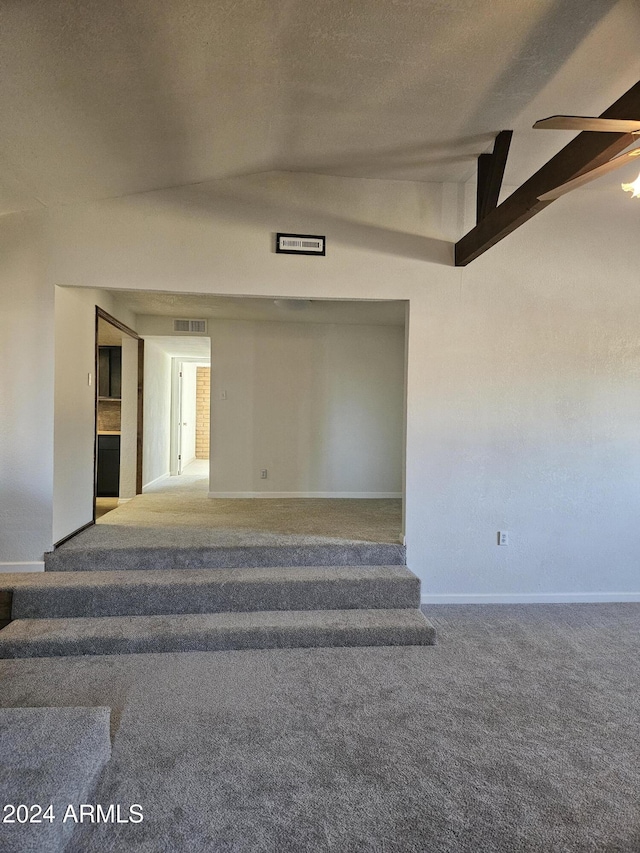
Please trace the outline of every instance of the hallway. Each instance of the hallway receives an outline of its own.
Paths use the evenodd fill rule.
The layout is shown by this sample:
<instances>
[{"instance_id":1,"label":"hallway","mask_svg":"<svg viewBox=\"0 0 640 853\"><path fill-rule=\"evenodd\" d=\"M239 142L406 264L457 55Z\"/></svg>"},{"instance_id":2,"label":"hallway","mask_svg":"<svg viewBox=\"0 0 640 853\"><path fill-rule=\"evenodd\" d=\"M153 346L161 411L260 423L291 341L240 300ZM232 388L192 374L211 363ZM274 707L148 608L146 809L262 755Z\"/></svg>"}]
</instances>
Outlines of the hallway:
<instances>
[{"instance_id":1,"label":"hallway","mask_svg":"<svg viewBox=\"0 0 640 853\"><path fill-rule=\"evenodd\" d=\"M144 494L165 495L198 495L206 497L208 489L209 463L208 459L196 459L186 466L181 475L169 477L145 489ZM127 502L119 504L119 498L96 498L96 523L128 523L120 521L116 522L109 519L104 519L105 515L125 506ZM123 517L128 517L126 513L122 513Z\"/></svg>"}]
</instances>

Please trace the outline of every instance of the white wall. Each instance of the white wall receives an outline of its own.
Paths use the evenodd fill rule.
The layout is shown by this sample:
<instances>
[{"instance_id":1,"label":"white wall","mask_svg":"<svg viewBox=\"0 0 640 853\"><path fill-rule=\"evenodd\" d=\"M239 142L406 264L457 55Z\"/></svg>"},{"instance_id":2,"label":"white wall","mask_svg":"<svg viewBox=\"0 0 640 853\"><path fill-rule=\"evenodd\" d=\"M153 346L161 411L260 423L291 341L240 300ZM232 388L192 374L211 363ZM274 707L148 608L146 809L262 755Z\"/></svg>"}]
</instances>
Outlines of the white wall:
<instances>
[{"instance_id":1,"label":"white wall","mask_svg":"<svg viewBox=\"0 0 640 853\"><path fill-rule=\"evenodd\" d=\"M403 327L247 321L211 321L212 344L211 415L212 422L210 492L220 496L266 494L313 496L385 496L402 494L402 467L404 362L404 331ZM261 468L269 472L266 480L260 478Z\"/></svg>"},{"instance_id":2,"label":"white wall","mask_svg":"<svg viewBox=\"0 0 640 853\"><path fill-rule=\"evenodd\" d=\"M170 468L170 426L171 404L171 357L152 341L145 340L144 355L143 454L143 488L163 477L168 476Z\"/></svg>"},{"instance_id":3,"label":"white wall","mask_svg":"<svg viewBox=\"0 0 640 853\"><path fill-rule=\"evenodd\" d=\"M122 365L121 404L121 432L119 498L124 501L135 497L137 481L138 387L138 340L123 333L122 340Z\"/></svg>"},{"instance_id":4,"label":"white wall","mask_svg":"<svg viewBox=\"0 0 640 853\"><path fill-rule=\"evenodd\" d=\"M425 591L462 600L513 600L640 598L640 531L637 520L640 509L640 289L638 285L638 240L630 238L640 224L640 208L625 203L624 194L593 189L558 201L465 269L455 294L442 287L431 291L424 310L411 310L413 351L409 379L410 421L409 456L420 463L408 466L409 491L431 490L418 539L410 547L424 549L414 563L429 580ZM511 531L509 547L496 546L496 531ZM432 403L417 416L420 397Z\"/></svg>"},{"instance_id":5,"label":"white wall","mask_svg":"<svg viewBox=\"0 0 640 853\"><path fill-rule=\"evenodd\" d=\"M640 312L638 217L640 210L625 195L585 190L558 201L465 269L451 267L452 240L461 234L457 187L288 174L267 175L54 210L47 217L51 250L47 285L30 275L25 302L20 302L20 342L31 353L44 353L53 284L310 298L388 298L409 300L406 532L409 564L423 579L423 593L432 596L518 596L640 596L638 573L640 494L637 472L640 461L640 353L636 323ZM327 234L327 258L301 258L273 254L273 234L276 230ZM44 420L27 442L28 470L13 480L25 492L43 454L37 439L50 433ZM37 559L44 524L29 532L28 559ZM507 527L512 543L505 549L495 545L497 530ZM20 228L3 221L2 228L19 240ZM29 424L26 410L15 430L22 436ZM7 383L16 380L6 362L2 367ZM35 361L46 370L46 358Z\"/></svg>"},{"instance_id":6,"label":"white wall","mask_svg":"<svg viewBox=\"0 0 640 853\"><path fill-rule=\"evenodd\" d=\"M119 306L111 294L95 289L55 287L55 341L55 394L54 433L53 542L58 541L91 521L93 516L95 417L95 310L97 305L132 328L135 318ZM91 385L87 382L90 373L92 378Z\"/></svg>"},{"instance_id":7,"label":"white wall","mask_svg":"<svg viewBox=\"0 0 640 853\"><path fill-rule=\"evenodd\" d=\"M53 289L46 287L46 265L44 235L44 217L37 213L0 217L0 339L2 346L0 371L0 572L42 568L43 553L52 547L53 428L53 344L54 340Z\"/></svg>"},{"instance_id":8,"label":"white wall","mask_svg":"<svg viewBox=\"0 0 640 853\"><path fill-rule=\"evenodd\" d=\"M188 362L181 362L182 378L182 402L181 411L182 419L181 442L181 460L183 468L195 459L196 451L196 364Z\"/></svg>"}]
</instances>

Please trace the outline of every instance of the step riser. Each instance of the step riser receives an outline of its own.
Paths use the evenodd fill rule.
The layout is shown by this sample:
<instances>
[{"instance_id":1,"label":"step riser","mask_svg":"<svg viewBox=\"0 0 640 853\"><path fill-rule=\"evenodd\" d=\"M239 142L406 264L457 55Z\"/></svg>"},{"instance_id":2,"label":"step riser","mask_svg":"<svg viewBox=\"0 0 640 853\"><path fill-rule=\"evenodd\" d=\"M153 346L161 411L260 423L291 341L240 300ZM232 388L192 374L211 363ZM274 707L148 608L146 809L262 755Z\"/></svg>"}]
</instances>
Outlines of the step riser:
<instances>
[{"instance_id":1,"label":"step riser","mask_svg":"<svg viewBox=\"0 0 640 853\"><path fill-rule=\"evenodd\" d=\"M170 571L166 570L60 573L48 572L38 578L14 576L10 583L13 593L12 621L0 634L0 657L13 658L268 649L337 647L433 645L436 631L419 610L420 581L406 566L394 564L314 566L297 563L293 566L267 567L263 566Z\"/></svg>"},{"instance_id":2,"label":"step riser","mask_svg":"<svg viewBox=\"0 0 640 853\"><path fill-rule=\"evenodd\" d=\"M359 545L275 546L247 547L161 548L94 549L78 551L59 549L45 556L45 571L111 571L126 570L191 569L260 567L379 565L404 565L406 554L404 546L389 544L365 544Z\"/></svg>"},{"instance_id":3,"label":"step riser","mask_svg":"<svg viewBox=\"0 0 640 853\"><path fill-rule=\"evenodd\" d=\"M393 609L420 607L420 583L416 577L403 577L391 580L318 581L283 584L265 582L243 583L230 582L196 586L177 583L165 586L138 586L132 589L119 587L59 589L55 588L17 589L13 594L12 619L30 618L154 615L276 610Z\"/></svg>"},{"instance_id":4,"label":"step riser","mask_svg":"<svg viewBox=\"0 0 640 853\"><path fill-rule=\"evenodd\" d=\"M7 658L202 651L224 651L242 649L308 648L332 646L430 645L434 643L435 629L418 609L348 610L296 611L268 611L187 615L30 619L15 620L0 633L0 657Z\"/></svg>"},{"instance_id":5,"label":"step riser","mask_svg":"<svg viewBox=\"0 0 640 853\"><path fill-rule=\"evenodd\" d=\"M209 635L173 637L167 634L133 640L118 638L96 638L75 642L71 640L21 643L4 642L0 651L3 658L19 658L94 655L113 655L143 653L204 652L259 649L430 645L434 643L434 634L422 629L410 627L404 629L393 628L389 629L332 629L310 632L302 628L277 632L246 632L241 630L224 632L213 632Z\"/></svg>"}]
</instances>

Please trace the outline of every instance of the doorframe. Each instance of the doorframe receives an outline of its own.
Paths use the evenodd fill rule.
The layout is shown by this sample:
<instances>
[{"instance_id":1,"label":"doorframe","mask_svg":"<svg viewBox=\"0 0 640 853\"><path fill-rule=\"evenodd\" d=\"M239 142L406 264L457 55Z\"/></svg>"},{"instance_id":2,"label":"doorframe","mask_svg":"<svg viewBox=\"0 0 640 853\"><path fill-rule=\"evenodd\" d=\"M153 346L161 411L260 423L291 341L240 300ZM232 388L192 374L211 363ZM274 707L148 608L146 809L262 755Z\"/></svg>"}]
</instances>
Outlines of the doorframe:
<instances>
[{"instance_id":1,"label":"doorframe","mask_svg":"<svg viewBox=\"0 0 640 853\"><path fill-rule=\"evenodd\" d=\"M144 339L128 326L101 308L96 304L95 309L95 319L94 404L94 416L93 503L93 524L96 520L97 469L98 399L99 394L98 379L99 355L98 332L100 319L112 325L138 342L137 391L136 456L136 495L142 493L143 451L143 414L144 392Z\"/></svg>"},{"instance_id":2,"label":"doorframe","mask_svg":"<svg viewBox=\"0 0 640 853\"><path fill-rule=\"evenodd\" d=\"M182 460L178 458L182 449L182 419L183 415L182 408L182 364L189 363L211 367L211 357L207 358L188 356L190 357L172 357L171 377L170 452L170 476L176 476L182 474Z\"/></svg>"}]
</instances>

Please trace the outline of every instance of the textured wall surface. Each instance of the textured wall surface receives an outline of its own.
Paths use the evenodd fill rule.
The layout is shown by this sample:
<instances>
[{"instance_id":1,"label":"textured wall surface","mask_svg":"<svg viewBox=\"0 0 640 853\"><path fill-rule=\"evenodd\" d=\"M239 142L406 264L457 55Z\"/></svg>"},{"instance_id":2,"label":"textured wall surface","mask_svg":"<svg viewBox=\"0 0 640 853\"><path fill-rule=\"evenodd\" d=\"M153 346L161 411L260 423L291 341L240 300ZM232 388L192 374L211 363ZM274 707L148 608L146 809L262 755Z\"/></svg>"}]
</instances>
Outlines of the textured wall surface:
<instances>
[{"instance_id":1,"label":"textured wall surface","mask_svg":"<svg viewBox=\"0 0 640 853\"><path fill-rule=\"evenodd\" d=\"M0 218L0 335L3 356L0 362L0 395L2 414L0 422L0 568L11 569L13 564L39 562L45 550L52 545L53 425L53 379L54 341L53 290L45 285L46 276L43 216L37 214L23 214Z\"/></svg>"},{"instance_id":2,"label":"textured wall surface","mask_svg":"<svg viewBox=\"0 0 640 853\"><path fill-rule=\"evenodd\" d=\"M215 494L282 493L291 495L390 496L402 493L404 355L404 328L396 326L383 326L235 321L211 321L213 382L212 418L214 430L211 452L210 491ZM267 479L261 479L261 470L267 469Z\"/></svg>"},{"instance_id":3,"label":"textured wall surface","mask_svg":"<svg viewBox=\"0 0 640 853\"><path fill-rule=\"evenodd\" d=\"M119 499L127 500L132 498L136 495L137 475L138 413L138 340L128 335L122 335L122 383L121 422Z\"/></svg>"},{"instance_id":4,"label":"textured wall surface","mask_svg":"<svg viewBox=\"0 0 640 853\"><path fill-rule=\"evenodd\" d=\"M146 340L144 362L144 418L143 467L143 487L169 473L170 455L171 376L171 358L154 343Z\"/></svg>"}]
</instances>

